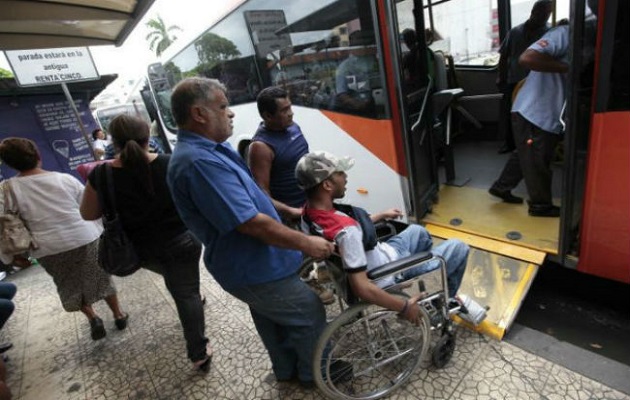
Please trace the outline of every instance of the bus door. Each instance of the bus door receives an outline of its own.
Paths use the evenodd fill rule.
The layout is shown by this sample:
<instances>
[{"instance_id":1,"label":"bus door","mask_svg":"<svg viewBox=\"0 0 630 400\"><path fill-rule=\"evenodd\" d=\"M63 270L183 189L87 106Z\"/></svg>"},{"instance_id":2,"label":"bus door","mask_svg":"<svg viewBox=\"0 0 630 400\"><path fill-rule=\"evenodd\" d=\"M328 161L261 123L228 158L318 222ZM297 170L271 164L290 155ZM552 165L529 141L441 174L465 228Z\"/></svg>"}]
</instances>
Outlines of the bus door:
<instances>
[{"instance_id":1,"label":"bus door","mask_svg":"<svg viewBox=\"0 0 630 400\"><path fill-rule=\"evenodd\" d=\"M419 206L413 211L433 236L435 245L446 239L460 239L471 246L466 271L459 292L470 296L478 302L489 307L488 318L476 329L500 340L510 326L546 254L541 248L546 242L531 246L518 238L538 238L537 232L520 223L528 216L518 219L502 212L521 212L500 208L487 192L488 188L477 176L471 181L464 176L472 172L486 158L479 149L496 131L499 95L495 84L498 41L498 33L490 28L497 26L499 9L496 2L459 0L432 2L406 0L391 3L393 25L400 38L398 47L400 64L400 99L413 198ZM415 45L406 43L410 30L417 32L415 50L419 52L415 65L421 79L409 79L409 55ZM455 158L452 151L463 142L468 146L475 142L480 159L468 157ZM493 178L501 171L497 168L487 168ZM557 234L557 224L546 229ZM466 85L464 90L455 85L458 81ZM458 163L457 177L454 168L454 160ZM447 99L439 98L440 94L450 95ZM436 57L441 57L449 62L442 62ZM468 27L464 32L460 26ZM452 114L446 112L450 107Z\"/></svg>"},{"instance_id":2,"label":"bus door","mask_svg":"<svg viewBox=\"0 0 630 400\"><path fill-rule=\"evenodd\" d=\"M418 220L432 210L433 204L437 201L438 183L437 168L434 154L434 146L432 108L433 104L432 97L435 84L431 72L428 48L425 39L425 29L422 14L422 1L405 0L397 2L393 1L388 4L392 21L390 37L395 38L392 48L394 69L393 76L400 106L400 121L407 163L411 201L410 214ZM419 19L413 16L419 14Z\"/></svg>"}]
</instances>

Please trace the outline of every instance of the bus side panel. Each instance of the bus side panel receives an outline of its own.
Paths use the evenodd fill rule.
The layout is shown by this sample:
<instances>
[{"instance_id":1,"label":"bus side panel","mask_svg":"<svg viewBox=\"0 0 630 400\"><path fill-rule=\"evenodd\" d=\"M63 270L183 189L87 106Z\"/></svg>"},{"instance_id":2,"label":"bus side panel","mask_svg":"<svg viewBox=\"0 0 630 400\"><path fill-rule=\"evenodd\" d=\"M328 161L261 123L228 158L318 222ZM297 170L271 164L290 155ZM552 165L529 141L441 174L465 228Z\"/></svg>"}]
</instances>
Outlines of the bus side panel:
<instances>
[{"instance_id":1,"label":"bus side panel","mask_svg":"<svg viewBox=\"0 0 630 400\"><path fill-rule=\"evenodd\" d=\"M594 113L589 151L586 188L582 221L580 251L578 271L630 284L630 112Z\"/></svg>"},{"instance_id":2,"label":"bus side panel","mask_svg":"<svg viewBox=\"0 0 630 400\"><path fill-rule=\"evenodd\" d=\"M407 211L403 188L407 186L407 179L395 168L399 165L396 155L392 123L388 120L375 120L293 105L294 120L300 127L309 144L310 151L327 151L339 156L351 156L355 161L354 167L348 172L348 183L345 197L339 201L362 207L372 213L393 207L401 209L406 215ZM234 135L228 140L236 150L239 146L239 142L251 139L261 120L255 103L237 105L231 108L235 114L234 123Z\"/></svg>"}]
</instances>

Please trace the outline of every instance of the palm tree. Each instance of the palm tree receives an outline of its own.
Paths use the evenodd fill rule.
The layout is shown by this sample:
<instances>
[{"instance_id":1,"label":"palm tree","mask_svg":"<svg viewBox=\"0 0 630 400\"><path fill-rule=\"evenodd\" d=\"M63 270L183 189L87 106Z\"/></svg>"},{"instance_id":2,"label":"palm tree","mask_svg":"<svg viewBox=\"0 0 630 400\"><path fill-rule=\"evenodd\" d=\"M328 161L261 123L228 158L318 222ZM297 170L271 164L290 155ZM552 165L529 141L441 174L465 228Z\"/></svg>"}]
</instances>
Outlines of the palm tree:
<instances>
[{"instance_id":1,"label":"palm tree","mask_svg":"<svg viewBox=\"0 0 630 400\"><path fill-rule=\"evenodd\" d=\"M177 30L181 31L182 30L179 26L173 25L168 28L161 17L158 14L155 19L150 19L145 25L153 30L146 36L146 40L149 41L149 47L151 51L155 50L156 56L160 56L166 48L170 46L178 38L171 33Z\"/></svg>"}]
</instances>

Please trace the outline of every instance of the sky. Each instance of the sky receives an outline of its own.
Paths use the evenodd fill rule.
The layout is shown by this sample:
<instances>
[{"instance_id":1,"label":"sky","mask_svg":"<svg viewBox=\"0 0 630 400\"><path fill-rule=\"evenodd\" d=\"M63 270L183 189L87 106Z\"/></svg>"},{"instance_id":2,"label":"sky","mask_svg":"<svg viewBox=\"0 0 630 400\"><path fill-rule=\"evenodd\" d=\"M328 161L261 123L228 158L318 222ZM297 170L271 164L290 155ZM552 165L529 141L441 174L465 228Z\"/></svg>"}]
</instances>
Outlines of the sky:
<instances>
[{"instance_id":1,"label":"sky","mask_svg":"<svg viewBox=\"0 0 630 400\"><path fill-rule=\"evenodd\" d=\"M122 77L139 77L145 75L148 64L157 61L155 54L150 51L146 37L150 30L145 25L147 21L160 15L165 22L167 26L178 25L183 31L174 33L182 43L188 42L196 37L213 21L219 18L232 8L234 1L181 0L156 0L152 6L125 41L121 47L109 46L91 46L90 51L98 71L101 75L110 74L117 74ZM0 67L9 70L11 69L2 51L0 54Z\"/></svg>"}]
</instances>

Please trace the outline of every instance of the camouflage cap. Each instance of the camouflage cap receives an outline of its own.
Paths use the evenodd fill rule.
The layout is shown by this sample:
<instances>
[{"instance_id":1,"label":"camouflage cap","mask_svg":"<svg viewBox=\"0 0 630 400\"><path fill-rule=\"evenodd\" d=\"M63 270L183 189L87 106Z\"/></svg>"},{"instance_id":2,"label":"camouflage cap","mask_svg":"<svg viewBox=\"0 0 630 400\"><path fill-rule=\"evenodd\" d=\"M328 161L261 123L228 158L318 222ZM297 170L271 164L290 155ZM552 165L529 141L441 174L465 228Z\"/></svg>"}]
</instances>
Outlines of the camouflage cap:
<instances>
[{"instance_id":1,"label":"camouflage cap","mask_svg":"<svg viewBox=\"0 0 630 400\"><path fill-rule=\"evenodd\" d=\"M347 157L339 158L330 153L322 151L307 153L298 162L295 171L295 175L299 186L305 190L314 187L328 178L335 172L343 172L349 170L354 164L354 159Z\"/></svg>"}]
</instances>

